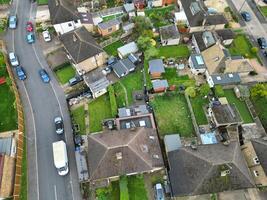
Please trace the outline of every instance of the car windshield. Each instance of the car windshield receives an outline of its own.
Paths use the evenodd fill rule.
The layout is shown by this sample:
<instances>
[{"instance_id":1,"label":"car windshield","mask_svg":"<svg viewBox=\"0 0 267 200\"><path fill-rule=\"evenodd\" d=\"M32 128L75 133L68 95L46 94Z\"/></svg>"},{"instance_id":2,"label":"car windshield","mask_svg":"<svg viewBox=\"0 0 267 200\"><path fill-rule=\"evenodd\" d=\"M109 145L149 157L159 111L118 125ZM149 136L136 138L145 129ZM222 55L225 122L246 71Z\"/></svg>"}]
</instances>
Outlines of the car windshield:
<instances>
[{"instance_id":1,"label":"car windshield","mask_svg":"<svg viewBox=\"0 0 267 200\"><path fill-rule=\"evenodd\" d=\"M59 130L63 128L62 123L61 121L57 121L56 124L56 130Z\"/></svg>"}]
</instances>

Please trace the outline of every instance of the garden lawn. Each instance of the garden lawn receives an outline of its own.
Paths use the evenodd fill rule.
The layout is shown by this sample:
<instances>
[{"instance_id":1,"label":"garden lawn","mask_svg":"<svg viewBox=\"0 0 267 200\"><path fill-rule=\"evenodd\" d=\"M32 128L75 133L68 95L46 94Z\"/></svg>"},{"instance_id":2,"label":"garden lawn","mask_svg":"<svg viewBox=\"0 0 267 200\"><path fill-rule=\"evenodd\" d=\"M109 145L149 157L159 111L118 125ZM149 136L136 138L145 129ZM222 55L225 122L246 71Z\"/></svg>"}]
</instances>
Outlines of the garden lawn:
<instances>
[{"instance_id":1,"label":"garden lawn","mask_svg":"<svg viewBox=\"0 0 267 200\"><path fill-rule=\"evenodd\" d=\"M48 4L48 0L38 0L38 5L47 5Z\"/></svg>"},{"instance_id":2,"label":"garden lawn","mask_svg":"<svg viewBox=\"0 0 267 200\"><path fill-rule=\"evenodd\" d=\"M78 124L80 129L80 134L86 134L85 119L85 112L84 107L83 105L71 111L72 116L75 124Z\"/></svg>"},{"instance_id":3,"label":"garden lawn","mask_svg":"<svg viewBox=\"0 0 267 200\"><path fill-rule=\"evenodd\" d=\"M159 57L172 58L188 58L190 56L190 52L187 46L182 44L181 45L167 46L162 46L158 48L159 50Z\"/></svg>"},{"instance_id":4,"label":"garden lawn","mask_svg":"<svg viewBox=\"0 0 267 200\"><path fill-rule=\"evenodd\" d=\"M190 137L194 135L193 125L192 124L190 114L186 100L184 96L185 95L174 93L166 93L165 95L161 96L155 96L153 100L152 99L151 104L154 109L154 111L160 135L163 137L164 135L178 133L182 137Z\"/></svg>"},{"instance_id":5,"label":"garden lawn","mask_svg":"<svg viewBox=\"0 0 267 200\"><path fill-rule=\"evenodd\" d=\"M157 8L147 9L145 9L145 13L147 17L148 16L153 13L157 15L158 14L165 14L174 10L174 6L172 5L164 7Z\"/></svg>"},{"instance_id":6,"label":"garden lawn","mask_svg":"<svg viewBox=\"0 0 267 200\"><path fill-rule=\"evenodd\" d=\"M119 17L123 15L124 14L115 14L117 15L113 15L101 18L103 19L103 22L105 22Z\"/></svg>"},{"instance_id":7,"label":"garden lawn","mask_svg":"<svg viewBox=\"0 0 267 200\"><path fill-rule=\"evenodd\" d=\"M64 67L60 68L57 70L55 72L58 79L61 84L66 84L69 80L70 79L74 77L76 73L75 69L74 69L70 63L66 64L64 64Z\"/></svg>"},{"instance_id":8,"label":"garden lawn","mask_svg":"<svg viewBox=\"0 0 267 200\"><path fill-rule=\"evenodd\" d=\"M261 6L259 7L264 16L267 17L267 6Z\"/></svg>"},{"instance_id":9,"label":"garden lawn","mask_svg":"<svg viewBox=\"0 0 267 200\"><path fill-rule=\"evenodd\" d=\"M252 45L248 38L244 34L240 34L236 36L229 48L230 54L233 56L241 55L248 58L258 58L257 54L256 54L251 51Z\"/></svg>"},{"instance_id":10,"label":"garden lawn","mask_svg":"<svg viewBox=\"0 0 267 200\"><path fill-rule=\"evenodd\" d=\"M108 54L112 56L117 56L117 49L122 46L123 46L123 44L121 40L119 40L115 42L105 47L104 46L104 51Z\"/></svg>"},{"instance_id":11,"label":"garden lawn","mask_svg":"<svg viewBox=\"0 0 267 200\"><path fill-rule=\"evenodd\" d=\"M254 97L250 99L252 100L252 101L257 114L260 119L263 126L264 126L265 130L267 130L267 105L266 107L267 103L267 97Z\"/></svg>"},{"instance_id":12,"label":"garden lawn","mask_svg":"<svg viewBox=\"0 0 267 200\"><path fill-rule=\"evenodd\" d=\"M10 0L0 0L0 5L3 4L9 4Z\"/></svg>"},{"instance_id":13,"label":"garden lawn","mask_svg":"<svg viewBox=\"0 0 267 200\"><path fill-rule=\"evenodd\" d=\"M253 123L253 119L247 107L245 102L238 99L235 94L233 90L231 89L229 89L224 91L224 95L227 99L229 103L234 104L238 110L244 123Z\"/></svg>"},{"instance_id":14,"label":"garden lawn","mask_svg":"<svg viewBox=\"0 0 267 200\"><path fill-rule=\"evenodd\" d=\"M207 105L209 104L207 103L209 103L207 98L204 98L199 95L198 95L194 98L190 98L191 104L193 109L194 115L196 119L198 125L203 125L208 124L208 123L203 107Z\"/></svg>"},{"instance_id":15,"label":"garden lawn","mask_svg":"<svg viewBox=\"0 0 267 200\"><path fill-rule=\"evenodd\" d=\"M89 103L89 125L90 131L91 133L96 132L102 131L102 121L107 118L111 118L112 117L110 103L109 96L110 95L106 94L99 97L93 101Z\"/></svg>"},{"instance_id":16,"label":"garden lawn","mask_svg":"<svg viewBox=\"0 0 267 200\"><path fill-rule=\"evenodd\" d=\"M147 192L145 188L144 180L143 175L138 175L134 176L128 176L128 189L130 200L148 200L147 193Z\"/></svg>"},{"instance_id":17,"label":"garden lawn","mask_svg":"<svg viewBox=\"0 0 267 200\"><path fill-rule=\"evenodd\" d=\"M111 188L108 187L104 188L97 189L97 190L101 190L103 191L102 194L104 195L100 196L97 196L99 200L116 200L120 199L120 194L119 181L112 181L111 184ZM103 194L104 193L106 194Z\"/></svg>"},{"instance_id":18,"label":"garden lawn","mask_svg":"<svg viewBox=\"0 0 267 200\"><path fill-rule=\"evenodd\" d=\"M165 68L165 73L163 75L163 79L169 80L168 81L169 85L177 85L175 86L183 85L188 87L189 86L194 86L195 84L195 80L189 78L188 75L179 76L177 73L177 72L176 68Z\"/></svg>"}]
</instances>

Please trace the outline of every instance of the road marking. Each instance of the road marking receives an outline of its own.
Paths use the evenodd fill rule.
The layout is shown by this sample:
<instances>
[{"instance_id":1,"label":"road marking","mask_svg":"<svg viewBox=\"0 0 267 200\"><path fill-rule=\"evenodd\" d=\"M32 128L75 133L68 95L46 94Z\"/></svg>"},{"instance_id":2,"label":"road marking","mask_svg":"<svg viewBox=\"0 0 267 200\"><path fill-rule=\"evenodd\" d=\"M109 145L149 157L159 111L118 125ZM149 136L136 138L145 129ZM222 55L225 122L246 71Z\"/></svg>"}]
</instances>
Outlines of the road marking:
<instances>
[{"instance_id":1,"label":"road marking","mask_svg":"<svg viewBox=\"0 0 267 200\"><path fill-rule=\"evenodd\" d=\"M54 190L55 200L57 200L57 194L56 185L54 185Z\"/></svg>"}]
</instances>

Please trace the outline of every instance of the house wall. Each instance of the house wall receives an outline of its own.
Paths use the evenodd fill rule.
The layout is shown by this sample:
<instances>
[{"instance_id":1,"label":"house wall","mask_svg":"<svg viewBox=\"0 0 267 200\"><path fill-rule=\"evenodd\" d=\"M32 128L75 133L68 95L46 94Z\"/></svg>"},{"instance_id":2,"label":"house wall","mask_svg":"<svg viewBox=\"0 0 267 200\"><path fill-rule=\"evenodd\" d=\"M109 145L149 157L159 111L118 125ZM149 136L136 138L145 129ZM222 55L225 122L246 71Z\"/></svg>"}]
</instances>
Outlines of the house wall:
<instances>
[{"instance_id":1,"label":"house wall","mask_svg":"<svg viewBox=\"0 0 267 200\"><path fill-rule=\"evenodd\" d=\"M82 24L89 32L93 32L94 30L94 25L92 24Z\"/></svg>"},{"instance_id":2,"label":"house wall","mask_svg":"<svg viewBox=\"0 0 267 200\"><path fill-rule=\"evenodd\" d=\"M201 31L210 30L217 30L224 29L225 24L221 24L217 25L207 26L202 26L190 27L190 33Z\"/></svg>"},{"instance_id":3,"label":"house wall","mask_svg":"<svg viewBox=\"0 0 267 200\"><path fill-rule=\"evenodd\" d=\"M164 92L168 89L164 87L160 87L162 88L154 89L155 94L156 93L159 93Z\"/></svg>"},{"instance_id":4,"label":"house wall","mask_svg":"<svg viewBox=\"0 0 267 200\"><path fill-rule=\"evenodd\" d=\"M194 50L195 48L196 53L200 54L200 50L198 46L197 42L193 34L192 38L192 42L194 46Z\"/></svg>"},{"instance_id":5,"label":"house wall","mask_svg":"<svg viewBox=\"0 0 267 200\"><path fill-rule=\"evenodd\" d=\"M180 38L176 38L178 39L171 39L165 40L161 40L162 44L162 46L174 45L178 45L180 40Z\"/></svg>"},{"instance_id":6,"label":"house wall","mask_svg":"<svg viewBox=\"0 0 267 200\"><path fill-rule=\"evenodd\" d=\"M161 78L162 73L156 72L152 73L150 73L150 75L152 79L156 79Z\"/></svg>"},{"instance_id":7,"label":"house wall","mask_svg":"<svg viewBox=\"0 0 267 200\"><path fill-rule=\"evenodd\" d=\"M152 2L152 6L155 7L159 7L163 5L163 0L155 0Z\"/></svg>"},{"instance_id":8,"label":"house wall","mask_svg":"<svg viewBox=\"0 0 267 200\"><path fill-rule=\"evenodd\" d=\"M206 69L205 74L207 78L206 77L207 82L211 88L214 87L215 84L214 83L212 79L207 70Z\"/></svg>"},{"instance_id":9,"label":"house wall","mask_svg":"<svg viewBox=\"0 0 267 200\"><path fill-rule=\"evenodd\" d=\"M106 36L111 34L118 30L119 30L120 26L119 25L115 25L107 29L102 29L98 28L98 32L103 36Z\"/></svg>"},{"instance_id":10,"label":"house wall","mask_svg":"<svg viewBox=\"0 0 267 200\"><path fill-rule=\"evenodd\" d=\"M162 6L167 5L173 4L175 1L173 0L162 0Z\"/></svg>"},{"instance_id":11,"label":"house wall","mask_svg":"<svg viewBox=\"0 0 267 200\"><path fill-rule=\"evenodd\" d=\"M65 33L69 32L76 29L77 28L81 27L82 25L80 20L75 21L77 22L73 21L71 21L59 24L57 24L53 25L57 33L57 34L61 35Z\"/></svg>"}]
</instances>

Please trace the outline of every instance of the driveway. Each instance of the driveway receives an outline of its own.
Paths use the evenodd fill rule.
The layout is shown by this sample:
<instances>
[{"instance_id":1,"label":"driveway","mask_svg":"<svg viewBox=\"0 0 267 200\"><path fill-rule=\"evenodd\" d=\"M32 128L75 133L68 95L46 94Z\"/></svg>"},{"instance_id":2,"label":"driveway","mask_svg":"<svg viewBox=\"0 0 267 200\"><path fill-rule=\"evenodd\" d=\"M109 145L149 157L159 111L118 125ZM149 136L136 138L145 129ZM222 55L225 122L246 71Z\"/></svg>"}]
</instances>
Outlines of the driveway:
<instances>
[{"instance_id":1,"label":"driveway","mask_svg":"<svg viewBox=\"0 0 267 200\"><path fill-rule=\"evenodd\" d=\"M58 84L47 64L42 53L42 51L39 47L39 41L31 45L26 43L25 39L26 35L25 27L26 21L30 18L33 23L37 7L36 3L32 4L28 1L14 0L11 6L11 12L17 14L18 18L18 27L14 30L9 30L5 38L8 50L13 51L18 55L21 64L25 69L28 78L24 82L17 80L18 87L21 95L22 101L24 107L27 145L28 173L28 200L64 200L81 199L77 175L74 153L74 149L70 119L66 103L65 96ZM64 140L67 144L70 171L68 175L63 177L58 175L53 162L52 143L59 140ZM55 134L55 128L53 122L54 117L59 115L63 116L65 128L65 136L60 137ZM48 84L44 84L40 79L37 71L44 67L50 75L52 81Z\"/></svg>"}]
</instances>

